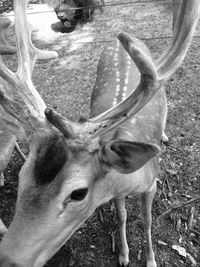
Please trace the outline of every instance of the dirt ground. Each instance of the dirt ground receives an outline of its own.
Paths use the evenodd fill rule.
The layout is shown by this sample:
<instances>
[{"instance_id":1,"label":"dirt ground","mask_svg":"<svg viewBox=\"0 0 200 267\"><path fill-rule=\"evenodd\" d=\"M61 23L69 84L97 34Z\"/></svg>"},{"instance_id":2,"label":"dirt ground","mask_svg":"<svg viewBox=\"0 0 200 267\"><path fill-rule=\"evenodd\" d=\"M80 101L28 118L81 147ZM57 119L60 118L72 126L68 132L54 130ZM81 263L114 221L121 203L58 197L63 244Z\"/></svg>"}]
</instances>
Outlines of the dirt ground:
<instances>
[{"instance_id":1,"label":"dirt ground","mask_svg":"<svg viewBox=\"0 0 200 267\"><path fill-rule=\"evenodd\" d=\"M161 163L161 170L158 182L158 188L153 205L153 218L152 235L156 260L159 267L181 267L200 266L200 134L200 93L199 89L200 79L200 37L195 37L184 62L176 73L166 86L169 110L166 129L166 133L169 138L168 146L162 144ZM171 1L146 3L139 1L141 3L126 5L118 5L110 7L106 7L103 15L96 14L94 21L83 26L79 26L73 33L57 33L60 26L53 13L46 13L42 20L46 29L35 34L36 45L44 48L55 49L59 54L59 58L48 62L36 62L33 78L34 83L48 105L53 107L61 113L70 118L76 119L80 116L88 116L91 90L95 81L97 63L103 47L116 38L116 34L124 30L144 40L156 58L163 52L170 40L172 33L172 18ZM112 203L108 203L97 210L49 262L46 266L53 267L75 266L80 267L113 267L117 265L119 245L118 230ZM127 233L130 250L130 267L136 267L145 266L144 245L144 239L141 221L139 196L127 196L128 219L127 224ZM7 226L12 222L17 191L17 176L22 163L17 155L13 154L5 174L6 179L4 188L0 188L0 216ZM8 66L13 69L17 68L15 56L4 57ZM185 249L185 255L179 255L178 251L173 248L174 244ZM113 253L112 234L115 238L115 250ZM8 33L9 40L13 43L12 31ZM110 0L105 3L119 3L123 1ZM200 36L200 24L195 35ZM23 146L24 152L28 153L27 146ZM52 31L50 26L55 30L56 32Z\"/></svg>"}]
</instances>

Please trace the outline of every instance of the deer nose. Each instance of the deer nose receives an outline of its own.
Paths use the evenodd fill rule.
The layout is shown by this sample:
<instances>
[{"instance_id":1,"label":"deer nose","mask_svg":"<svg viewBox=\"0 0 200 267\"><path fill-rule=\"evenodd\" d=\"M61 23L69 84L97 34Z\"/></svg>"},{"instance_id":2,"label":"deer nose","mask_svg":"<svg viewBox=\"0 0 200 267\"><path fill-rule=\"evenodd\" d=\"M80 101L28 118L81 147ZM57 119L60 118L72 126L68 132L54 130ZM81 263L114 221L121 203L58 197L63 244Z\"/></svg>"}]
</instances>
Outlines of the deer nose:
<instances>
[{"instance_id":1,"label":"deer nose","mask_svg":"<svg viewBox=\"0 0 200 267\"><path fill-rule=\"evenodd\" d=\"M5 256L1 257L0 255L0 267L23 267L18 264L11 261L8 257Z\"/></svg>"},{"instance_id":2,"label":"deer nose","mask_svg":"<svg viewBox=\"0 0 200 267\"><path fill-rule=\"evenodd\" d=\"M58 19L61 20L65 17L64 16L63 14L57 14Z\"/></svg>"},{"instance_id":3,"label":"deer nose","mask_svg":"<svg viewBox=\"0 0 200 267\"><path fill-rule=\"evenodd\" d=\"M63 12L57 12L56 14L58 19L61 20L65 18L65 13Z\"/></svg>"}]
</instances>

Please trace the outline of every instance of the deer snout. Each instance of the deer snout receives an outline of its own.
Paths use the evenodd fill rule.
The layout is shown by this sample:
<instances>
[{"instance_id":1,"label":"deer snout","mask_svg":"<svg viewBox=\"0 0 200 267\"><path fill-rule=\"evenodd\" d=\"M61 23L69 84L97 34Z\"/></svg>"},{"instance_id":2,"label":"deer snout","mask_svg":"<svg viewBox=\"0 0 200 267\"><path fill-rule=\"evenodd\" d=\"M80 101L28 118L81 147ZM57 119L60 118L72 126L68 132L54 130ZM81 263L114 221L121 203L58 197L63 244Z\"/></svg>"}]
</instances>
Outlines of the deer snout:
<instances>
[{"instance_id":1,"label":"deer snout","mask_svg":"<svg viewBox=\"0 0 200 267\"><path fill-rule=\"evenodd\" d=\"M0 256L0 267L22 267L22 266L16 263L12 262L9 258L10 257L4 256Z\"/></svg>"},{"instance_id":2,"label":"deer snout","mask_svg":"<svg viewBox=\"0 0 200 267\"><path fill-rule=\"evenodd\" d=\"M60 12L58 14L57 12L57 17L60 21L61 20L65 19L65 14Z\"/></svg>"}]
</instances>

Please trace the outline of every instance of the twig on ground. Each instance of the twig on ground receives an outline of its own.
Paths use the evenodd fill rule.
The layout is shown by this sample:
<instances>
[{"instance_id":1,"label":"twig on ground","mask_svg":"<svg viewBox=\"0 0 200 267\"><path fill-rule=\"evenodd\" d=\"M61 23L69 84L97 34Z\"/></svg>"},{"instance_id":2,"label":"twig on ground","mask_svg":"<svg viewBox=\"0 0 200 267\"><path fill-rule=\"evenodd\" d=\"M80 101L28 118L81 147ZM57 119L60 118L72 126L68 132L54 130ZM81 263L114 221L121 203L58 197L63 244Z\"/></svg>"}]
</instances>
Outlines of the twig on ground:
<instances>
[{"instance_id":1,"label":"twig on ground","mask_svg":"<svg viewBox=\"0 0 200 267\"><path fill-rule=\"evenodd\" d=\"M111 242L112 252L115 253L115 232L112 232L111 235Z\"/></svg>"},{"instance_id":2,"label":"twig on ground","mask_svg":"<svg viewBox=\"0 0 200 267\"><path fill-rule=\"evenodd\" d=\"M159 220L175 210L183 207L187 205L191 204L195 202L200 201L200 197L196 197L198 198L194 198L188 201L181 203L177 205L175 205L162 214L156 219Z\"/></svg>"},{"instance_id":3,"label":"twig on ground","mask_svg":"<svg viewBox=\"0 0 200 267\"><path fill-rule=\"evenodd\" d=\"M102 222L104 222L104 220L101 210L99 210L99 215L101 223Z\"/></svg>"},{"instance_id":4,"label":"twig on ground","mask_svg":"<svg viewBox=\"0 0 200 267\"><path fill-rule=\"evenodd\" d=\"M190 229L190 231L196 235L198 235L200 238L200 232L199 232L194 229Z\"/></svg>"},{"instance_id":5,"label":"twig on ground","mask_svg":"<svg viewBox=\"0 0 200 267\"><path fill-rule=\"evenodd\" d=\"M195 208L193 207L191 207L190 214L189 222L188 225L189 229L192 229L193 228L194 220Z\"/></svg>"}]
</instances>

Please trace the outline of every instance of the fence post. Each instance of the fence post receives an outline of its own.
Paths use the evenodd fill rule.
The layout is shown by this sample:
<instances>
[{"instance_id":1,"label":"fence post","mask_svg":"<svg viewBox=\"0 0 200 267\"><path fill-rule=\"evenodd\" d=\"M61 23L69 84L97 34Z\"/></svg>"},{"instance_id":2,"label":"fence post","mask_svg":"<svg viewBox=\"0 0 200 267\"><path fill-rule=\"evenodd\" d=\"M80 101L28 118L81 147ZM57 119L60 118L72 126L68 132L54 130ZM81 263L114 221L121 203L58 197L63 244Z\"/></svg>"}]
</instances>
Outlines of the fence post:
<instances>
[{"instance_id":1,"label":"fence post","mask_svg":"<svg viewBox=\"0 0 200 267\"><path fill-rule=\"evenodd\" d=\"M177 17L180 5L181 0L173 0L173 29L174 29Z\"/></svg>"}]
</instances>

